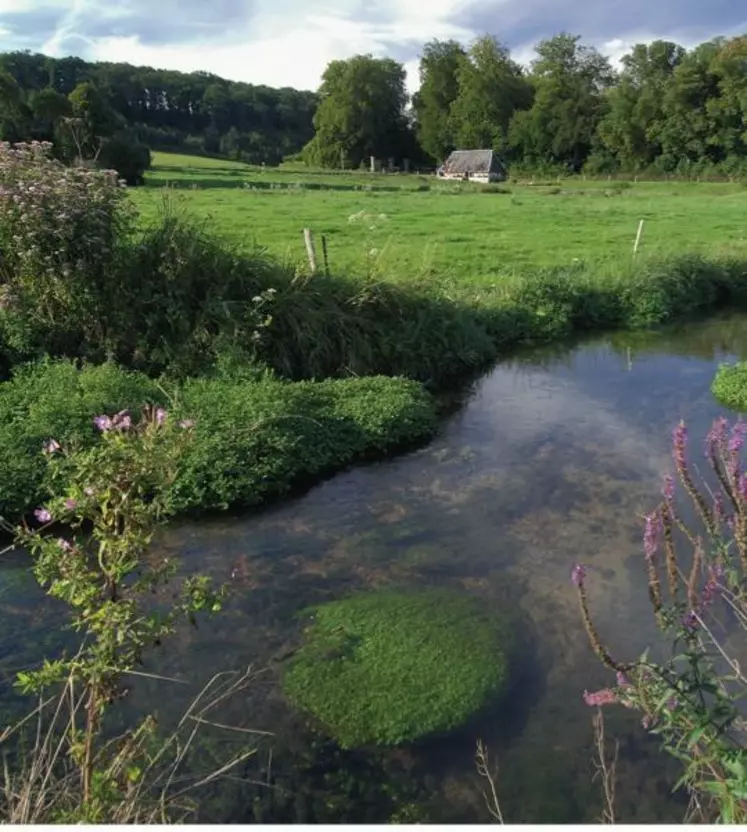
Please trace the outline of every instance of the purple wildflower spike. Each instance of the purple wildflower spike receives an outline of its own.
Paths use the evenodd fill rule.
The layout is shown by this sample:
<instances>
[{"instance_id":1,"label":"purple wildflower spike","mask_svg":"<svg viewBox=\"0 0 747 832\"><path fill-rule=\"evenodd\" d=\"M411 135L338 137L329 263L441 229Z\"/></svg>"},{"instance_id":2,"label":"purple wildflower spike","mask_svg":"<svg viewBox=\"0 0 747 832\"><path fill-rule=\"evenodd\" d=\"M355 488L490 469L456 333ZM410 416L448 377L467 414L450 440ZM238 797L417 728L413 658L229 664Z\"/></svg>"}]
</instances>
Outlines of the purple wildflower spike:
<instances>
[{"instance_id":1,"label":"purple wildflower spike","mask_svg":"<svg viewBox=\"0 0 747 832\"><path fill-rule=\"evenodd\" d=\"M585 566L581 564L575 564L571 572L571 578L574 585L578 588L582 588L585 580L587 571Z\"/></svg>"},{"instance_id":2,"label":"purple wildflower spike","mask_svg":"<svg viewBox=\"0 0 747 832\"><path fill-rule=\"evenodd\" d=\"M644 544L644 550L647 560L651 561L654 557L658 548L658 534L660 525L659 518L657 513L653 513L646 516L645 520L646 522L644 536L643 540Z\"/></svg>"},{"instance_id":3,"label":"purple wildflower spike","mask_svg":"<svg viewBox=\"0 0 747 832\"><path fill-rule=\"evenodd\" d=\"M165 409L158 407L155 412L155 421L158 426L163 425L166 419L167 415Z\"/></svg>"}]
</instances>

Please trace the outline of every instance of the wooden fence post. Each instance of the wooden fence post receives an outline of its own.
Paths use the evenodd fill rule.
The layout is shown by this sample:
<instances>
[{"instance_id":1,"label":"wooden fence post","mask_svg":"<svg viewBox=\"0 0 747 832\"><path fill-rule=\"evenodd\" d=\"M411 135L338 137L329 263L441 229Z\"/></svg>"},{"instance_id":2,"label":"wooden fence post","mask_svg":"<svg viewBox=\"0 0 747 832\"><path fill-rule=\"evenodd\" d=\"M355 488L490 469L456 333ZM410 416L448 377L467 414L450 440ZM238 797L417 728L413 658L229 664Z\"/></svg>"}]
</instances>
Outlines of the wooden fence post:
<instances>
[{"instance_id":1,"label":"wooden fence post","mask_svg":"<svg viewBox=\"0 0 747 832\"><path fill-rule=\"evenodd\" d=\"M328 252L326 236L322 234L321 239L322 249L325 274L329 277L329 267Z\"/></svg>"},{"instance_id":2,"label":"wooden fence post","mask_svg":"<svg viewBox=\"0 0 747 832\"><path fill-rule=\"evenodd\" d=\"M315 274L317 269L316 254L312 230L306 227L303 231L304 240L307 252L311 273Z\"/></svg>"}]
</instances>

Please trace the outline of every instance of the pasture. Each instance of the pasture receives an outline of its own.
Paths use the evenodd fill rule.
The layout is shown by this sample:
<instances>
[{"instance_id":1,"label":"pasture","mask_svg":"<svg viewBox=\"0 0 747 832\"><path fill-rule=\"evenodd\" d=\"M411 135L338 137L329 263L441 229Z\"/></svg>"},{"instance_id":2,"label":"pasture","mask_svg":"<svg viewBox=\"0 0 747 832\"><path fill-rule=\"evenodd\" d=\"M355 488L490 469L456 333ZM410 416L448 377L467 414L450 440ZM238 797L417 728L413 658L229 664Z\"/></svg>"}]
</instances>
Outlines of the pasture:
<instances>
[{"instance_id":1,"label":"pasture","mask_svg":"<svg viewBox=\"0 0 747 832\"><path fill-rule=\"evenodd\" d=\"M579 261L598 270L617 272L629 265L639 220L646 221L639 256L659 260L692 252L709 257L747 257L747 188L737 183L583 181L579 178L533 184L508 182L484 190L475 185L441 182L432 176L305 172L295 168L262 169L224 161L157 153L145 188L132 192L144 224L156 217L164 186L172 185L171 197L187 214L208 220L220 235L241 247L259 246L288 261L304 260L303 227L327 238L332 271L348 273L374 273L383 279L406 280L426 275L481 289L511 275L542 267L567 266Z\"/></svg>"}]
</instances>

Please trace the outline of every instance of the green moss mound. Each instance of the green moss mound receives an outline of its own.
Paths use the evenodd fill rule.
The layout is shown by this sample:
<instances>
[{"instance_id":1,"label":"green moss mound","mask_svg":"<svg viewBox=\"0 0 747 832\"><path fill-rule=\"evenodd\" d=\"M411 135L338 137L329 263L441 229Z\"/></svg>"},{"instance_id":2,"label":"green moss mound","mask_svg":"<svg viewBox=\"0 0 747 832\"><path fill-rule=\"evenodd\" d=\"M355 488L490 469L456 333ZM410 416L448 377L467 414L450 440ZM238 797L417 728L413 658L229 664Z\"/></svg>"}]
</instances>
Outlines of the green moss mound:
<instances>
[{"instance_id":1,"label":"green moss mound","mask_svg":"<svg viewBox=\"0 0 747 832\"><path fill-rule=\"evenodd\" d=\"M453 729L504 691L508 680L508 659L509 629L506 622L488 612L476 598L445 590L378 591L333 602L309 610L313 617L304 642L287 667L282 684L291 702L318 718L344 749L367 745L400 745L435 732Z\"/></svg>"},{"instance_id":2,"label":"green moss mound","mask_svg":"<svg viewBox=\"0 0 747 832\"><path fill-rule=\"evenodd\" d=\"M179 510L218 510L240 505L253 506L289 491L292 487L373 454L387 452L430 435L437 425L433 399L418 383L400 378L377 377L297 383L279 380L270 374L244 372L162 386L142 374L126 371L112 364L79 368L70 361L49 361L18 369L12 381L0 384L0 516L12 522L47 497L42 443L53 437L64 444L73 440L87 446L96 440L92 417L128 408L135 411L147 403L166 406L175 419L189 418L195 421L194 438L182 461L173 494Z\"/></svg>"},{"instance_id":3,"label":"green moss mound","mask_svg":"<svg viewBox=\"0 0 747 832\"><path fill-rule=\"evenodd\" d=\"M747 362L741 362L734 365L722 365L718 368L711 386L711 390L715 398L722 404L735 411L747 412Z\"/></svg>"}]
</instances>

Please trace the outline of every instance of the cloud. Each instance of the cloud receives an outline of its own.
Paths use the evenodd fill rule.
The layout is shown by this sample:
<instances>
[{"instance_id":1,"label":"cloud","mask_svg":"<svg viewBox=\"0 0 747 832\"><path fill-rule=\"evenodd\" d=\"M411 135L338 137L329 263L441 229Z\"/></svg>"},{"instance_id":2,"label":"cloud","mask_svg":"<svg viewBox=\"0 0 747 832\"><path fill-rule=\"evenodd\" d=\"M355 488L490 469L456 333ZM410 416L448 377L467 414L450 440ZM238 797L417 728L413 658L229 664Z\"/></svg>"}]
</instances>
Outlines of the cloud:
<instances>
[{"instance_id":1,"label":"cloud","mask_svg":"<svg viewBox=\"0 0 747 832\"><path fill-rule=\"evenodd\" d=\"M747 29L747 11L732 0L657 0L579 0L574 4L559 0L380 0L142 0L0 0L0 28L5 49L29 49L56 56L75 54L88 59L118 61L186 71L203 70L236 80L306 89L316 88L328 61L366 52L394 57L406 64L410 89L417 87L417 60L422 43L432 38L454 38L465 42L486 31L498 35L522 62L530 62L535 42L564 30L579 34L616 60L634 43L665 37L689 46L718 34L733 34Z\"/></svg>"}]
</instances>

